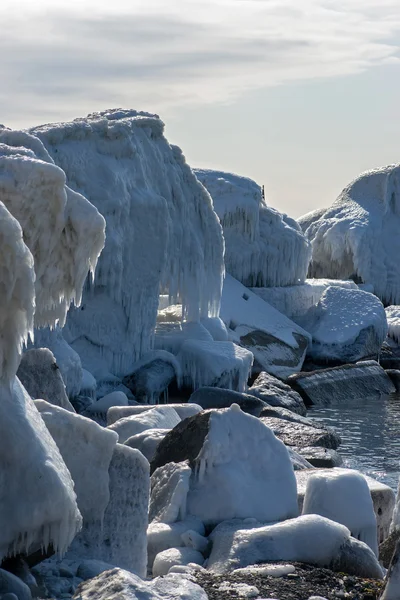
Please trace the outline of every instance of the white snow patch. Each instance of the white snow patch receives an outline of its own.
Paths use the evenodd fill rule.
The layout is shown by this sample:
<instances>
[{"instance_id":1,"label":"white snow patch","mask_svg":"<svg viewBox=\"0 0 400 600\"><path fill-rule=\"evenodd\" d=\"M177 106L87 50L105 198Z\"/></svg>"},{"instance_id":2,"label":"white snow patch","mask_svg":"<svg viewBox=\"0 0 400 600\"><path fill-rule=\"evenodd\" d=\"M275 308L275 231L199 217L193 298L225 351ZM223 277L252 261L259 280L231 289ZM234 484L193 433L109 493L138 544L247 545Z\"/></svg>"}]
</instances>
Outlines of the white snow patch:
<instances>
[{"instance_id":1,"label":"white snow patch","mask_svg":"<svg viewBox=\"0 0 400 600\"><path fill-rule=\"evenodd\" d=\"M257 587L249 585L245 583L225 582L219 584L217 588L219 592L231 592L236 593L239 597L244 598L258 598L260 593Z\"/></svg>"},{"instance_id":2,"label":"white snow patch","mask_svg":"<svg viewBox=\"0 0 400 600\"><path fill-rule=\"evenodd\" d=\"M261 566L253 565L243 568L236 569L232 571L232 575L240 575L244 576L253 575L265 577L274 577L279 578L295 572L296 570L294 565L288 564L282 564L270 565L271 564Z\"/></svg>"},{"instance_id":3,"label":"white snow patch","mask_svg":"<svg viewBox=\"0 0 400 600\"><path fill-rule=\"evenodd\" d=\"M182 547L178 547L176 548L171 548L163 551L157 554L154 560L152 570L154 578L155 577L166 575L172 567L179 565L187 565L191 563L203 565L204 561L204 558L201 553L192 548Z\"/></svg>"},{"instance_id":4,"label":"white snow patch","mask_svg":"<svg viewBox=\"0 0 400 600\"><path fill-rule=\"evenodd\" d=\"M117 406L117 407L129 405L129 401L125 393L121 391L114 391L104 396L95 402L86 409L86 412L93 414L100 413L107 414L108 410L112 407Z\"/></svg>"},{"instance_id":5,"label":"white snow patch","mask_svg":"<svg viewBox=\"0 0 400 600\"><path fill-rule=\"evenodd\" d=\"M107 428L119 434L119 443L123 443L129 438L146 430L153 429L171 429L177 425L181 420L175 410L169 406L158 406L142 413L123 418L108 426Z\"/></svg>"},{"instance_id":6,"label":"white snow patch","mask_svg":"<svg viewBox=\"0 0 400 600\"><path fill-rule=\"evenodd\" d=\"M148 568L151 570L156 555L160 552L169 548L178 547L182 545L181 536L189 531L194 531L203 537L205 533L204 525L197 517L187 517L185 520L169 523L154 521L149 524L147 531L148 555Z\"/></svg>"}]
</instances>

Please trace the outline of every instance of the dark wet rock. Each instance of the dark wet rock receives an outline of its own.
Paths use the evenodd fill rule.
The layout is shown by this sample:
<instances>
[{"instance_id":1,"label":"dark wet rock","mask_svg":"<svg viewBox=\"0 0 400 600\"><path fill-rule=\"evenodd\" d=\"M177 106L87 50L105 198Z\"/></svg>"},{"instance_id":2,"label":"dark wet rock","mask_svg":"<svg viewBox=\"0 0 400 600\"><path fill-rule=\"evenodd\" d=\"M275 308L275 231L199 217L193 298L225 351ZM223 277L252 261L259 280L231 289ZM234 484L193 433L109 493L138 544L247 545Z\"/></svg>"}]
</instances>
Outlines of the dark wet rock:
<instances>
[{"instance_id":1,"label":"dark wet rock","mask_svg":"<svg viewBox=\"0 0 400 600\"><path fill-rule=\"evenodd\" d=\"M396 392L400 391L400 370L398 369L387 369L386 372L387 374L390 378L395 388Z\"/></svg>"},{"instance_id":2,"label":"dark wet rock","mask_svg":"<svg viewBox=\"0 0 400 600\"><path fill-rule=\"evenodd\" d=\"M340 454L336 450L320 447L305 447L296 449L299 454L314 467L319 468L330 468L339 467L343 465L343 460Z\"/></svg>"},{"instance_id":3,"label":"dark wet rock","mask_svg":"<svg viewBox=\"0 0 400 600\"><path fill-rule=\"evenodd\" d=\"M385 568L389 568L389 566L395 550L397 542L400 540L400 530L398 530L393 532L380 544L379 549L379 559Z\"/></svg>"},{"instance_id":4,"label":"dark wet rock","mask_svg":"<svg viewBox=\"0 0 400 600\"><path fill-rule=\"evenodd\" d=\"M247 393L253 395L267 403L269 405L284 408L293 412L304 416L306 413L306 408L301 396L294 390L291 387L272 375L266 372L261 372L254 382L252 386L248 389Z\"/></svg>"},{"instance_id":5,"label":"dark wet rock","mask_svg":"<svg viewBox=\"0 0 400 600\"><path fill-rule=\"evenodd\" d=\"M336 450L341 442L340 436L335 431L326 429L322 429L300 423L291 422L271 417L260 417L263 423L272 429L275 434L285 445L300 448L312 446L316 446Z\"/></svg>"},{"instance_id":6,"label":"dark wet rock","mask_svg":"<svg viewBox=\"0 0 400 600\"><path fill-rule=\"evenodd\" d=\"M210 387L202 387L195 391L191 396L189 402L197 404L206 409L212 409L227 408L235 403L239 405L242 411L257 417L260 416L261 411L267 406L266 402L252 395L238 392L226 389Z\"/></svg>"},{"instance_id":7,"label":"dark wet rock","mask_svg":"<svg viewBox=\"0 0 400 600\"><path fill-rule=\"evenodd\" d=\"M170 362L156 357L154 360L146 364L123 378L123 384L132 392L139 403L157 403L160 397L168 388L171 382L175 380L176 376L175 369Z\"/></svg>"}]
</instances>

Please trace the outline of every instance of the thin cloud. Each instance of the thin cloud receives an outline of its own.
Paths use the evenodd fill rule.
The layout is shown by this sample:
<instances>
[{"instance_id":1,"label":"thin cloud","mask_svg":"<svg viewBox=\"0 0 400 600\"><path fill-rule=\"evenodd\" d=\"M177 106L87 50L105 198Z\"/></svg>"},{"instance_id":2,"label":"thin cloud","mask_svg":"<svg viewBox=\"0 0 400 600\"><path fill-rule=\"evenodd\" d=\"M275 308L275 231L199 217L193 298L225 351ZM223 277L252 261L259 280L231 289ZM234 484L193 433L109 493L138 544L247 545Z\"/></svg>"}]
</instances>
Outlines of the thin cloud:
<instances>
[{"instance_id":1,"label":"thin cloud","mask_svg":"<svg viewBox=\"0 0 400 600\"><path fill-rule=\"evenodd\" d=\"M287 82L354 74L379 65L399 62L400 6L399 1L382 0L378 8L376 3L368 0L304 0L300 3L296 0L173 0L168 3L160 0L130 1L59 0L56 10L48 0L27 1L2 0L0 14L2 23L0 76L3 84L0 94L0 120L14 125L32 124L38 115L48 113L50 118L66 118L111 105L125 105L162 112L178 106L231 101L248 90L283 84Z\"/></svg>"}]
</instances>

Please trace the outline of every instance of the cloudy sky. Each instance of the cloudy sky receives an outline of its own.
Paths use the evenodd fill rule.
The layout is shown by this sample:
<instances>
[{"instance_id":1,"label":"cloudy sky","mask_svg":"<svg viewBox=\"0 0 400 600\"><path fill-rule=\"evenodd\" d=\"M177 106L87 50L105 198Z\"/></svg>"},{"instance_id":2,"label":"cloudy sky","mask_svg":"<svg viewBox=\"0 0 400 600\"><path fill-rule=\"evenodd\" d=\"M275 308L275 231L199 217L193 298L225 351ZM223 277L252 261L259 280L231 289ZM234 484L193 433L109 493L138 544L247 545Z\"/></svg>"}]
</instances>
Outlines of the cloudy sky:
<instances>
[{"instance_id":1,"label":"cloudy sky","mask_svg":"<svg viewBox=\"0 0 400 600\"><path fill-rule=\"evenodd\" d=\"M165 120L168 140L182 147L190 165L230 170L253 178L266 187L269 204L295 217L320 206L329 205L348 182L362 170L400 161L400 0L228 0L1 0L0 73L0 123L12 127L23 127L51 121L69 119L109 107L126 107L156 112Z\"/></svg>"}]
</instances>

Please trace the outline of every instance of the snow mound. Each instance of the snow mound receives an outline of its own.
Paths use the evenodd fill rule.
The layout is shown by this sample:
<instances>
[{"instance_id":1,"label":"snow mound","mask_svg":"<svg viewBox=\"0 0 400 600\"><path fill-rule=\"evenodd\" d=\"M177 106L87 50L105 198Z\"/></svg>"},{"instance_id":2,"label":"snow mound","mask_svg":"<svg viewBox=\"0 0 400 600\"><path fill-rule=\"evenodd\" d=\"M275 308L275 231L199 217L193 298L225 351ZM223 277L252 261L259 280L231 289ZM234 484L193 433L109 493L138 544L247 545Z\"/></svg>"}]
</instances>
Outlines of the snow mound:
<instances>
[{"instance_id":1,"label":"snow mound","mask_svg":"<svg viewBox=\"0 0 400 600\"><path fill-rule=\"evenodd\" d=\"M171 429L177 425L181 420L175 410L169 406L158 406L142 413L125 417L108 426L109 429L119 434L119 443L123 443L129 438L146 430L153 429Z\"/></svg>"},{"instance_id":2,"label":"snow mound","mask_svg":"<svg viewBox=\"0 0 400 600\"><path fill-rule=\"evenodd\" d=\"M345 188L331 207L321 214L322 211L308 220L308 226L305 233L312 243L312 262L309 270L313 277L326 277L343 279L352 278L373 286L374 293L386 304L400 303L400 268L397 258L400 251L400 240L398 233L400 222L400 165L391 165L366 172L360 175ZM303 218L304 227L308 219Z\"/></svg>"},{"instance_id":3,"label":"snow mound","mask_svg":"<svg viewBox=\"0 0 400 600\"><path fill-rule=\"evenodd\" d=\"M311 256L311 248L299 225L292 219L267 206L264 201L261 187L253 180L230 173L200 169L195 169L196 176L211 194L215 208L224 231L225 245L225 263L227 271L246 286L257 286L261 287L293 285L304 281Z\"/></svg>"},{"instance_id":4,"label":"snow mound","mask_svg":"<svg viewBox=\"0 0 400 600\"><path fill-rule=\"evenodd\" d=\"M107 241L100 260L94 287L85 292L83 304L84 312L76 311L69 315L67 341L80 353L104 359L112 373L127 374L132 364L151 348L151 339L156 320L160 289L174 300L181 299L184 318L196 321L201 317L218 316L223 270L223 240L221 227L213 208L211 198L197 180L177 147L169 145L163 134L164 126L157 116L144 115L135 111L116 109L90 115L72 122L41 126L30 131L40 139L57 164L64 170L71 188L86 195L105 217L107 222Z\"/></svg>"},{"instance_id":5,"label":"snow mound","mask_svg":"<svg viewBox=\"0 0 400 600\"><path fill-rule=\"evenodd\" d=\"M396 343L400 343L400 306L390 306L385 309L388 327L388 333L389 337L393 339Z\"/></svg>"},{"instance_id":6,"label":"snow mound","mask_svg":"<svg viewBox=\"0 0 400 600\"><path fill-rule=\"evenodd\" d=\"M179 565L187 565L191 563L203 565L204 561L204 558L201 553L191 548L183 547L179 547L175 548L171 548L163 551L156 555L153 565L153 576L156 577L166 575L172 567Z\"/></svg>"},{"instance_id":7,"label":"snow mound","mask_svg":"<svg viewBox=\"0 0 400 600\"><path fill-rule=\"evenodd\" d=\"M187 519L168 524L162 522L154 521L149 524L147 531L148 553L148 568L151 570L156 555L161 552L170 548L178 547L182 545L182 538L188 531L195 532L200 536L204 536L205 530L203 523L198 519L194 517L188 517Z\"/></svg>"},{"instance_id":8,"label":"snow mound","mask_svg":"<svg viewBox=\"0 0 400 600\"><path fill-rule=\"evenodd\" d=\"M253 292L276 309L291 319L304 315L310 308L318 303L324 291L330 286L341 287L347 289L358 289L358 286L352 281L346 281L327 279L307 279L303 284L285 287L251 288Z\"/></svg>"},{"instance_id":9,"label":"snow mound","mask_svg":"<svg viewBox=\"0 0 400 600\"><path fill-rule=\"evenodd\" d=\"M358 290L329 287L322 295L318 304L297 320L312 336L313 341L309 353L313 358L341 360L345 362L353 362L372 355L377 355L388 332L385 310L380 300L370 293Z\"/></svg>"},{"instance_id":10,"label":"snow mound","mask_svg":"<svg viewBox=\"0 0 400 600\"><path fill-rule=\"evenodd\" d=\"M168 433L169 429L150 429L130 437L125 441L125 445L129 446L129 447L138 449L150 463L153 458L159 444L164 437Z\"/></svg>"},{"instance_id":11,"label":"snow mound","mask_svg":"<svg viewBox=\"0 0 400 600\"><path fill-rule=\"evenodd\" d=\"M350 531L352 536L364 542L372 549L376 556L378 555L377 527L373 504L368 485L364 477L356 471L349 470L347 471L336 471L312 474L308 480L303 505L303 514L318 514L346 526Z\"/></svg>"},{"instance_id":12,"label":"snow mound","mask_svg":"<svg viewBox=\"0 0 400 600\"><path fill-rule=\"evenodd\" d=\"M88 273L94 274L98 257L104 245L104 220L97 210L86 198L67 187L64 172L52 162L40 141L23 132L15 132L5 129L0 129L0 197L8 209L21 225L24 235L24 240L34 257L36 278L35 284L36 300L35 326L54 325L58 319L63 326L67 311L72 302L80 306L83 285ZM22 143L28 144L38 152L18 146Z\"/></svg>"}]
</instances>

